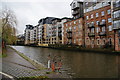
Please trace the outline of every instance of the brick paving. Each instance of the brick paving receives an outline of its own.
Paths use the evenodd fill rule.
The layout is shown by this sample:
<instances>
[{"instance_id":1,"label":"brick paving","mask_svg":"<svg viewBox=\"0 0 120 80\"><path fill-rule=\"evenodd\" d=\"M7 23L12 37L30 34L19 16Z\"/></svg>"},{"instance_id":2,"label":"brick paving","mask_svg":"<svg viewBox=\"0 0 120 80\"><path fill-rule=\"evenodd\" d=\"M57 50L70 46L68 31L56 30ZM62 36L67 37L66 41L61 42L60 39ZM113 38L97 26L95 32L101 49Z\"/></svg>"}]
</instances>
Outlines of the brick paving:
<instances>
[{"instance_id":1,"label":"brick paving","mask_svg":"<svg viewBox=\"0 0 120 80\"><path fill-rule=\"evenodd\" d=\"M7 48L7 52L5 53L7 53L7 57L3 58L1 63L2 63L2 72L6 73L12 76L17 78L24 77L39 76L48 76L50 78L69 78L67 74L66 76L66 73L55 73L47 74L45 73L52 70L43 69L45 70L38 70L30 63L17 54L13 49L9 48Z\"/></svg>"}]
</instances>

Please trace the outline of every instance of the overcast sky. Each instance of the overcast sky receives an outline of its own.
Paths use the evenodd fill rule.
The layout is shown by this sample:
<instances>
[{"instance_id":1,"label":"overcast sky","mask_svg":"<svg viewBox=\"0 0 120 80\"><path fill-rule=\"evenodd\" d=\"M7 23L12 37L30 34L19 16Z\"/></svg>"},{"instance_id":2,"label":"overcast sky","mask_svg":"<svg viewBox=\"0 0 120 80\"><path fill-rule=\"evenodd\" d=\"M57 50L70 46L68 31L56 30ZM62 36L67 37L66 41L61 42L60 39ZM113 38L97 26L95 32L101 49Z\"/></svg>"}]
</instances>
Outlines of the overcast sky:
<instances>
[{"instance_id":1,"label":"overcast sky","mask_svg":"<svg viewBox=\"0 0 120 80\"><path fill-rule=\"evenodd\" d=\"M17 27L18 33L16 34L23 34L24 32L25 27L27 27L24 25L30 24L34 25L34 26L38 24L38 22L41 18L50 17L56 17L60 18L65 17L72 17L71 14L71 10L70 3L74 0L3 0L2 3L2 7L5 6L9 7L12 11L13 10L16 16L18 21L18 25Z\"/></svg>"}]
</instances>

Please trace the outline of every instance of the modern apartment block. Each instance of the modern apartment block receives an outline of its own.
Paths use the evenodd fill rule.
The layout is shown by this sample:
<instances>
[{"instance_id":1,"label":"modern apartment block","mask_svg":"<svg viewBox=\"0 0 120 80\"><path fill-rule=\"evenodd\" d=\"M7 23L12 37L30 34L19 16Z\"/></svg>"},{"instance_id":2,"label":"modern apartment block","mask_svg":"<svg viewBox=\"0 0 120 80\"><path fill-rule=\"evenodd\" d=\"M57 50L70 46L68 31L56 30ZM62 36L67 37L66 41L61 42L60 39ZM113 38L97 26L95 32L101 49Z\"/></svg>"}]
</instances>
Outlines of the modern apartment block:
<instances>
[{"instance_id":1,"label":"modern apartment block","mask_svg":"<svg viewBox=\"0 0 120 80\"><path fill-rule=\"evenodd\" d=\"M31 25L26 25L25 34L25 45L31 45L29 44L34 43L33 40L33 28L35 28Z\"/></svg>"},{"instance_id":2,"label":"modern apartment block","mask_svg":"<svg viewBox=\"0 0 120 80\"><path fill-rule=\"evenodd\" d=\"M71 10L73 18L74 19L80 18L84 16L83 3L82 1L78 0L73 0L73 2L69 5L71 6Z\"/></svg>"},{"instance_id":3,"label":"modern apartment block","mask_svg":"<svg viewBox=\"0 0 120 80\"><path fill-rule=\"evenodd\" d=\"M78 45L84 46L84 29L83 25L84 21L83 23L83 18L77 18L79 19L75 19L64 23L64 44Z\"/></svg>"},{"instance_id":4,"label":"modern apartment block","mask_svg":"<svg viewBox=\"0 0 120 80\"><path fill-rule=\"evenodd\" d=\"M38 31L37 29L38 33L37 32L38 40L37 38L38 41L38 45L44 44L48 44L49 42L49 27L51 27L52 21L54 18L55 17L45 17L47 18L40 19L38 23L39 23L38 26Z\"/></svg>"},{"instance_id":5,"label":"modern apartment block","mask_svg":"<svg viewBox=\"0 0 120 80\"><path fill-rule=\"evenodd\" d=\"M111 10L111 2L109 1L105 2L107 1L103 1L101 2L86 2L84 6L84 21L85 25L84 23L85 31L85 44L87 48L114 48L114 31L112 25Z\"/></svg>"},{"instance_id":6,"label":"modern apartment block","mask_svg":"<svg viewBox=\"0 0 120 80\"><path fill-rule=\"evenodd\" d=\"M120 51L120 0L113 0L113 28L115 32L115 49L116 51Z\"/></svg>"},{"instance_id":7,"label":"modern apartment block","mask_svg":"<svg viewBox=\"0 0 120 80\"><path fill-rule=\"evenodd\" d=\"M51 31L50 32L51 35L50 44L63 44L64 42L64 40L63 35L64 37L63 33L64 29L63 31L64 26L64 22L71 20L69 19L71 18L65 18L59 19L61 18L56 18L52 20L52 26L50 28Z\"/></svg>"}]
</instances>

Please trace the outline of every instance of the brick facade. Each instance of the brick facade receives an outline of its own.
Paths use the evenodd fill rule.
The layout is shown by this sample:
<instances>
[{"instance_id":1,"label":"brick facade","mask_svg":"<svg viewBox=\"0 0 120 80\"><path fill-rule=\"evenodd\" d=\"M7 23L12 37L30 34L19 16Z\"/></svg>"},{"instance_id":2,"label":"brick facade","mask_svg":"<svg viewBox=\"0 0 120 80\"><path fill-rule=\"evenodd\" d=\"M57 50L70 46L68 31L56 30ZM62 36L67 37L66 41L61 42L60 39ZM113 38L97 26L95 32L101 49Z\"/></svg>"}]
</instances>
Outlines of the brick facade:
<instances>
[{"instance_id":1,"label":"brick facade","mask_svg":"<svg viewBox=\"0 0 120 80\"><path fill-rule=\"evenodd\" d=\"M84 37L83 24L83 18L79 18L79 19L74 20L64 23L64 44L69 44L78 45L82 45L80 46L84 45Z\"/></svg>"},{"instance_id":2,"label":"brick facade","mask_svg":"<svg viewBox=\"0 0 120 80\"><path fill-rule=\"evenodd\" d=\"M112 26L111 11L111 7L110 5L108 6L102 7L98 9L94 10L91 11L84 14L84 18L85 26L84 24L85 28L85 44L87 48L106 48L104 47L109 48L109 47L113 48L114 46L114 30L112 30Z\"/></svg>"}]
</instances>

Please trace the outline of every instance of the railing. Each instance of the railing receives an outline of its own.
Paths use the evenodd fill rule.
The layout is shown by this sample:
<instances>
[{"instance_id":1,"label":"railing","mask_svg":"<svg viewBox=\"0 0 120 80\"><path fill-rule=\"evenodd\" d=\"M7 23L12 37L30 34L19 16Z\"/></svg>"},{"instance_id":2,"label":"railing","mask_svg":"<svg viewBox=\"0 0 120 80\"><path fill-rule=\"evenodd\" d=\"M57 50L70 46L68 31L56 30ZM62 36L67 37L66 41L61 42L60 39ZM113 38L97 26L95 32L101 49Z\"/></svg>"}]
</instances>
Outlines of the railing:
<instances>
[{"instance_id":1,"label":"railing","mask_svg":"<svg viewBox=\"0 0 120 80\"><path fill-rule=\"evenodd\" d=\"M113 29L116 30L116 29L120 29L120 25L113 25Z\"/></svg>"},{"instance_id":2,"label":"railing","mask_svg":"<svg viewBox=\"0 0 120 80\"><path fill-rule=\"evenodd\" d=\"M88 24L88 28L94 28L95 27L94 24Z\"/></svg>"},{"instance_id":3,"label":"railing","mask_svg":"<svg viewBox=\"0 0 120 80\"><path fill-rule=\"evenodd\" d=\"M106 32L104 30L103 32L99 32L99 36L106 36Z\"/></svg>"},{"instance_id":4,"label":"railing","mask_svg":"<svg viewBox=\"0 0 120 80\"><path fill-rule=\"evenodd\" d=\"M104 21L100 22L97 24L100 26L105 26L106 24L106 22Z\"/></svg>"},{"instance_id":5,"label":"railing","mask_svg":"<svg viewBox=\"0 0 120 80\"><path fill-rule=\"evenodd\" d=\"M91 37L95 37L95 33L88 33L88 36Z\"/></svg>"},{"instance_id":6,"label":"railing","mask_svg":"<svg viewBox=\"0 0 120 80\"><path fill-rule=\"evenodd\" d=\"M68 33L72 33L72 29L68 29L67 31Z\"/></svg>"}]
</instances>

